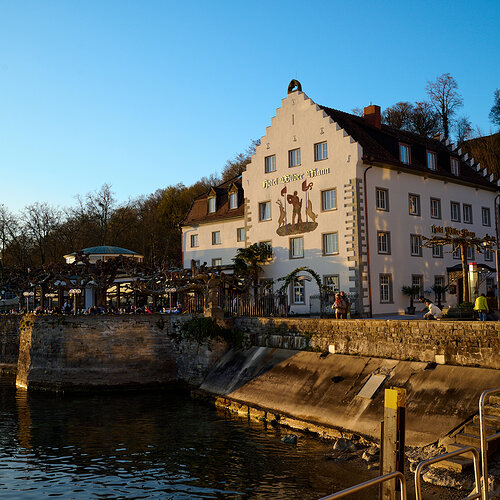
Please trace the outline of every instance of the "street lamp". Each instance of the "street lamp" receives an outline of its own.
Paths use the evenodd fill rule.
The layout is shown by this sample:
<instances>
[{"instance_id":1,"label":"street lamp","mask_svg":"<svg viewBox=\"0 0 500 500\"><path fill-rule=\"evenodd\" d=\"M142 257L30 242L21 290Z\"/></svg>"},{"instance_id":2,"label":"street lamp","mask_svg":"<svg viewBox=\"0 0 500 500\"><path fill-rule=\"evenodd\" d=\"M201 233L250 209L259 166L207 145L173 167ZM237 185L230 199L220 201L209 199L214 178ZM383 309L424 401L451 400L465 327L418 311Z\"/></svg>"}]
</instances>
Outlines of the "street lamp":
<instances>
[{"instance_id":1,"label":"street lamp","mask_svg":"<svg viewBox=\"0 0 500 500\"><path fill-rule=\"evenodd\" d=\"M70 289L68 293L69 293L70 296L73 296L73 304L74 314L76 317L77 311L77 299L78 295L82 293L81 289Z\"/></svg>"},{"instance_id":2,"label":"street lamp","mask_svg":"<svg viewBox=\"0 0 500 500\"><path fill-rule=\"evenodd\" d=\"M32 292L23 292L23 296L26 297L26 311L28 314L29 310L29 297L34 297L34 292L30 291Z\"/></svg>"},{"instance_id":3,"label":"street lamp","mask_svg":"<svg viewBox=\"0 0 500 500\"><path fill-rule=\"evenodd\" d=\"M53 302L52 302L54 298L58 296L58 294L56 293L49 293L45 294L45 297L49 298L49 308L52 308Z\"/></svg>"}]
</instances>

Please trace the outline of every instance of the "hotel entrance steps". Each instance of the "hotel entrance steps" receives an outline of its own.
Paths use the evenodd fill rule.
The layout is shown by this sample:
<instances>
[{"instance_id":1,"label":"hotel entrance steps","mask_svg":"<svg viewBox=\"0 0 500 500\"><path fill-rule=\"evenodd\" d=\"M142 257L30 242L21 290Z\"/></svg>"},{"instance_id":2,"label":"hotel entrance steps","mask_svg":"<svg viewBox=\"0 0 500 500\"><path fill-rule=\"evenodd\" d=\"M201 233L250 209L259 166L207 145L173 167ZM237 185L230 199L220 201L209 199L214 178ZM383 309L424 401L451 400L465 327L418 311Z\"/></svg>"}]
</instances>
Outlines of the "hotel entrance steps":
<instances>
[{"instance_id":1,"label":"hotel entrance steps","mask_svg":"<svg viewBox=\"0 0 500 500\"><path fill-rule=\"evenodd\" d=\"M464 446L470 445L476 448L480 452L481 448L480 433L479 414L476 414L470 421L463 425L453 437L453 441L446 444L446 452L454 451ZM484 407L485 413L485 432L488 437L500 431L500 396L495 396L491 395L488 402ZM461 456L446 460L440 462L430 467L442 468L459 472L472 468L474 460ZM495 440L488 445L488 456L492 455L498 448L499 440Z\"/></svg>"}]
</instances>

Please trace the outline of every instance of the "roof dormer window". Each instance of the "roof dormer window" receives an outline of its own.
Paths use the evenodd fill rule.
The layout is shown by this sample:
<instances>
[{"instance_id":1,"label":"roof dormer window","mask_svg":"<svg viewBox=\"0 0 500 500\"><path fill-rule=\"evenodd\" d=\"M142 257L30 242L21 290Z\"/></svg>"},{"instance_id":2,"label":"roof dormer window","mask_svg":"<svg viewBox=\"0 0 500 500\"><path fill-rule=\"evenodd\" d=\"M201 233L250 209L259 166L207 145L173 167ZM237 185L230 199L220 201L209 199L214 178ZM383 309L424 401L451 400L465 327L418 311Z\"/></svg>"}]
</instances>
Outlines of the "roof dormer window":
<instances>
[{"instance_id":1,"label":"roof dormer window","mask_svg":"<svg viewBox=\"0 0 500 500\"><path fill-rule=\"evenodd\" d=\"M434 172L436 169L436 155L434 152L428 151L427 152L427 166L429 170L433 170Z\"/></svg>"},{"instance_id":2,"label":"roof dormer window","mask_svg":"<svg viewBox=\"0 0 500 500\"><path fill-rule=\"evenodd\" d=\"M456 176L459 176L460 173L459 162L457 158L451 158L451 173Z\"/></svg>"},{"instance_id":3,"label":"roof dormer window","mask_svg":"<svg viewBox=\"0 0 500 500\"><path fill-rule=\"evenodd\" d=\"M234 191L229 193L229 208L230 210L235 209L238 207L238 195L237 191Z\"/></svg>"},{"instance_id":4,"label":"roof dormer window","mask_svg":"<svg viewBox=\"0 0 500 500\"><path fill-rule=\"evenodd\" d=\"M400 144L399 146L400 156L400 161L405 164L410 164L410 148L408 145L404 144Z\"/></svg>"},{"instance_id":5,"label":"roof dormer window","mask_svg":"<svg viewBox=\"0 0 500 500\"><path fill-rule=\"evenodd\" d=\"M208 213L214 213L216 210L216 197L214 196L210 196L208 199Z\"/></svg>"}]
</instances>

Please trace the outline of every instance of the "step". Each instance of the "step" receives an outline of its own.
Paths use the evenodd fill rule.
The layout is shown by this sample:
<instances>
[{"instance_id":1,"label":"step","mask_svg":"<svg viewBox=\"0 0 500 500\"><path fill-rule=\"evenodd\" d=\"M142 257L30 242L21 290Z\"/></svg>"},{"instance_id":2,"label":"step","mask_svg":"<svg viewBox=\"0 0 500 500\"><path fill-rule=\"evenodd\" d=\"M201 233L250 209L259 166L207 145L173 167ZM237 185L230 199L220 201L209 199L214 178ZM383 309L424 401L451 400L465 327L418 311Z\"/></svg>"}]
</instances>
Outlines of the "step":
<instances>
[{"instance_id":1,"label":"step","mask_svg":"<svg viewBox=\"0 0 500 500\"><path fill-rule=\"evenodd\" d=\"M465 427L464 431L466 434L470 434L476 436L480 436L480 425L475 423L471 423L473 424L467 424ZM497 433L497 431L496 427L493 427L486 425L484 429L485 431L486 436L490 436Z\"/></svg>"},{"instance_id":2,"label":"step","mask_svg":"<svg viewBox=\"0 0 500 500\"><path fill-rule=\"evenodd\" d=\"M446 459L431 465L429 467L449 470L457 472L462 472L469 469L473 468L473 459L469 458L466 456L458 456Z\"/></svg>"},{"instance_id":3,"label":"step","mask_svg":"<svg viewBox=\"0 0 500 500\"><path fill-rule=\"evenodd\" d=\"M484 410L485 414L493 416L500 416L500 404L496 404L489 402L491 403L484 405Z\"/></svg>"},{"instance_id":4,"label":"step","mask_svg":"<svg viewBox=\"0 0 500 500\"><path fill-rule=\"evenodd\" d=\"M486 425L497 430L500 430L500 416L496 415L491 415L486 413L484 416L484 421ZM479 415L475 415L473 419L474 424L480 425L479 424L480 422Z\"/></svg>"},{"instance_id":5,"label":"step","mask_svg":"<svg viewBox=\"0 0 500 500\"><path fill-rule=\"evenodd\" d=\"M464 446L468 445L476 447L479 451L481 445L479 436L462 432L463 433L460 433L455 436L455 440L456 444Z\"/></svg>"}]
</instances>

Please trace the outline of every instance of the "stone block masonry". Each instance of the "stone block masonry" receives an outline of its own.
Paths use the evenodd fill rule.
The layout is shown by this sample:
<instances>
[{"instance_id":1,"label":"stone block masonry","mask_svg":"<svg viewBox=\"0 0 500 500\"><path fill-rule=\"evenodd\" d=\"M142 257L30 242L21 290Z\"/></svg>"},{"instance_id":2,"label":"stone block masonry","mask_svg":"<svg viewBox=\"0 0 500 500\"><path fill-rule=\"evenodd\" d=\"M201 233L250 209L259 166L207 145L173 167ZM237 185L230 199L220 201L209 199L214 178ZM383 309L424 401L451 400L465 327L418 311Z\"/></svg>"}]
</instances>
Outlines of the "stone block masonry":
<instances>
[{"instance_id":1,"label":"stone block masonry","mask_svg":"<svg viewBox=\"0 0 500 500\"><path fill-rule=\"evenodd\" d=\"M0 318L0 372L7 371L12 371L17 364L19 349L19 338L20 334L19 329L19 316L12 316L2 315Z\"/></svg>"},{"instance_id":2,"label":"stone block masonry","mask_svg":"<svg viewBox=\"0 0 500 500\"><path fill-rule=\"evenodd\" d=\"M403 360L434 362L442 364L500 369L500 322L391 320L342 320L311 318L237 318L234 324L248 336L252 345L259 346L292 349L303 349L307 347L325 352Z\"/></svg>"}]
</instances>

